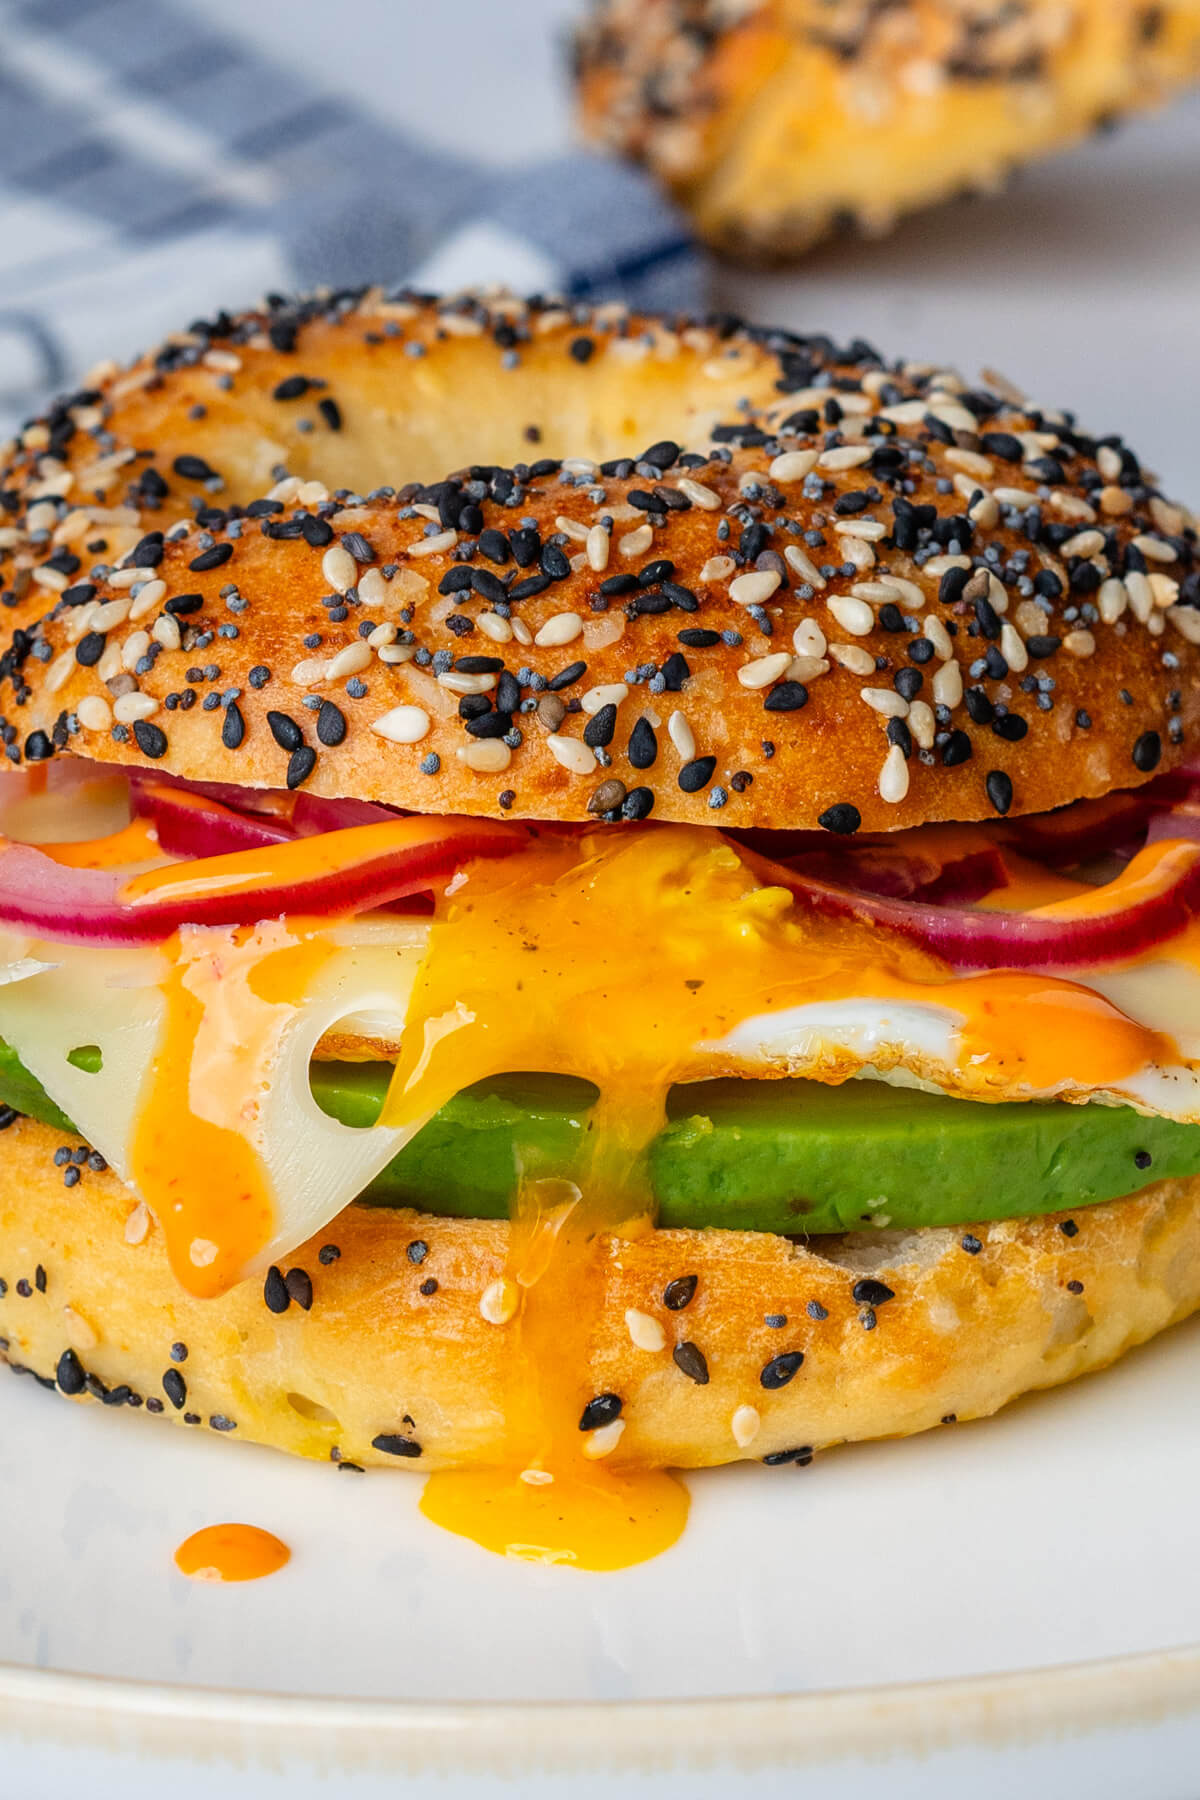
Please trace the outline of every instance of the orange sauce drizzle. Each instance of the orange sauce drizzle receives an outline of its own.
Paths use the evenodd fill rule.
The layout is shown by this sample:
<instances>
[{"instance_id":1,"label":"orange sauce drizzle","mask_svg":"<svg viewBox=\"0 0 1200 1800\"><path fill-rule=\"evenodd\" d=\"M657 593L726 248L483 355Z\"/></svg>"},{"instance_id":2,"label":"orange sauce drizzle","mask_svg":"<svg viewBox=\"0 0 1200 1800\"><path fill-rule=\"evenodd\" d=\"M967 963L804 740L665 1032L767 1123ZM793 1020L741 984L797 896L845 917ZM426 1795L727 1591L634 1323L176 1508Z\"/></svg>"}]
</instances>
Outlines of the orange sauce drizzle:
<instances>
[{"instance_id":1,"label":"orange sauce drizzle","mask_svg":"<svg viewBox=\"0 0 1200 1800\"><path fill-rule=\"evenodd\" d=\"M1088 891L1089 884L1004 849L1003 858L1008 878L1007 885L996 888L972 903L976 910L1001 912L1030 911L1060 900L1070 900Z\"/></svg>"},{"instance_id":2,"label":"orange sauce drizzle","mask_svg":"<svg viewBox=\"0 0 1200 1800\"><path fill-rule=\"evenodd\" d=\"M178 904L218 894L261 893L268 904L273 893L305 882L333 879L367 861L441 842L446 833L445 822L435 818L409 817L299 838L257 849L238 851L147 871L130 879L120 890L121 903L131 906Z\"/></svg>"},{"instance_id":3,"label":"orange sauce drizzle","mask_svg":"<svg viewBox=\"0 0 1200 1800\"><path fill-rule=\"evenodd\" d=\"M579 1419L591 1395L588 1346L611 1239L650 1228L653 1216L640 1174L644 1150L664 1121L666 1093L674 1082L740 1072L736 1057L711 1048L747 1018L819 1000L869 997L941 1004L963 1017L956 1051L961 1088L981 1095L1020 1082L1048 1088L1067 1078L1098 1087L1119 1083L1170 1047L1098 996L1072 982L1006 972L955 979L941 962L855 922L817 923L797 914L784 890L761 887L732 848L699 828L649 828L549 839L513 862L477 865L438 906L382 1120L398 1126L424 1119L463 1087L505 1069L551 1069L584 1077L602 1092L590 1121L591 1152L567 1193L527 1180L516 1203L506 1277L517 1304L506 1416L509 1444L502 1468L434 1474L421 1502L428 1517L493 1549L599 1569L653 1554L682 1529L687 1504L668 1495L661 1472L639 1469L635 1449L592 1461ZM619 1515L625 1520L619 1549L604 1521ZM857 1058L826 1076L844 1079Z\"/></svg>"},{"instance_id":4,"label":"orange sauce drizzle","mask_svg":"<svg viewBox=\"0 0 1200 1800\"><path fill-rule=\"evenodd\" d=\"M203 1528L185 1539L174 1552L174 1562L182 1573L193 1580L217 1583L234 1583L260 1579L281 1570L290 1560L290 1548L276 1536L259 1527L231 1522Z\"/></svg>"},{"instance_id":5,"label":"orange sauce drizzle","mask_svg":"<svg viewBox=\"0 0 1200 1800\"><path fill-rule=\"evenodd\" d=\"M1134 856L1116 878L1099 886L1087 886L1080 892L1037 908L1038 916L1063 920L1100 917L1119 912L1155 897L1169 888L1200 859L1200 844L1184 839L1165 839L1147 845Z\"/></svg>"},{"instance_id":6,"label":"orange sauce drizzle","mask_svg":"<svg viewBox=\"0 0 1200 1800\"><path fill-rule=\"evenodd\" d=\"M136 818L120 830L101 838L38 845L39 850L61 866L83 869L117 868L165 859L152 823L145 818Z\"/></svg>"},{"instance_id":7,"label":"orange sauce drizzle","mask_svg":"<svg viewBox=\"0 0 1200 1800\"><path fill-rule=\"evenodd\" d=\"M280 1006L298 1000L333 947L317 934L299 935L284 922L268 922L254 928L184 928L167 946L171 964L163 989L166 1004L162 1029L139 1112L131 1154L131 1178L162 1228L171 1267L183 1287L197 1296L211 1297L226 1291L272 1238L276 1205L261 1159L247 1132L257 1118L257 1096Z\"/></svg>"}]
</instances>

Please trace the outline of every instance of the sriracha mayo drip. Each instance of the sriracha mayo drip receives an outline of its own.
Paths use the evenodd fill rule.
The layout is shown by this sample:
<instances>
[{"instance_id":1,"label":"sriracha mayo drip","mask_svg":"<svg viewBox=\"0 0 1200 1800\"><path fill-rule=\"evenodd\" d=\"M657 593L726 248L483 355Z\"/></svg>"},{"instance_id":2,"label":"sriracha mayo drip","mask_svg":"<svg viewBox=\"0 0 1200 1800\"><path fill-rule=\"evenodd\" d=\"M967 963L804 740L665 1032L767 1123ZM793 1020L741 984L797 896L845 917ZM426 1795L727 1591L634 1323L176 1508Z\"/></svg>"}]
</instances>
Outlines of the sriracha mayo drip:
<instances>
[{"instance_id":1,"label":"sriracha mayo drip","mask_svg":"<svg viewBox=\"0 0 1200 1800\"><path fill-rule=\"evenodd\" d=\"M270 1240L275 1225L275 1202L252 1134L258 1111L257 1087L281 1019L331 953L332 946L320 936L295 934L283 920L248 928L194 928L182 930L173 942L170 970L162 989L165 1005L159 1044L147 1078L131 1154L131 1177L162 1228L171 1265L182 1286L200 1297L226 1292Z\"/></svg>"},{"instance_id":2,"label":"sriracha mayo drip","mask_svg":"<svg viewBox=\"0 0 1200 1800\"><path fill-rule=\"evenodd\" d=\"M203 1528L190 1536L175 1550L174 1561L181 1573L194 1580L215 1583L238 1583L262 1578L277 1572L289 1562L291 1553L287 1545L274 1535L258 1527L239 1523L228 1523Z\"/></svg>"}]
</instances>

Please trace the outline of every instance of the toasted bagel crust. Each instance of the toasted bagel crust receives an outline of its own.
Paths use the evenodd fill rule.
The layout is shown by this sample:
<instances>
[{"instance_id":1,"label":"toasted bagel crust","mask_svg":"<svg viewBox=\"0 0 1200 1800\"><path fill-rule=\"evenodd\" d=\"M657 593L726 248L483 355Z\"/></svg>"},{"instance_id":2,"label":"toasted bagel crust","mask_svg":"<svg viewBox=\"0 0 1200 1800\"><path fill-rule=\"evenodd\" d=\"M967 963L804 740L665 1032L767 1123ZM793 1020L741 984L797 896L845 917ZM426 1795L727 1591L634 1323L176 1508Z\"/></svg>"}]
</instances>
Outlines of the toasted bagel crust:
<instances>
[{"instance_id":1,"label":"toasted bagel crust","mask_svg":"<svg viewBox=\"0 0 1200 1800\"><path fill-rule=\"evenodd\" d=\"M904 212L965 191L991 191L1018 165L1063 146L1120 116L1156 105L1200 72L1200 4L1185 0L1149 7L1140 0L1024 0L992 7L930 0L661 0L593 0L575 41L581 121L590 139L643 161L668 184L705 236L738 255L774 262L795 255L845 222L876 235Z\"/></svg>"},{"instance_id":2,"label":"toasted bagel crust","mask_svg":"<svg viewBox=\"0 0 1200 1800\"><path fill-rule=\"evenodd\" d=\"M509 303L390 301L371 296L216 321L62 406L26 433L0 480L12 524L0 528L0 572L13 623L0 664L9 762L67 752L255 787L297 786L422 810L564 820L647 817L748 826L886 829L1047 809L1134 783L1181 758L1200 709L1200 577L1195 520L1164 499L1119 437L1089 438L1067 421L921 365L885 365L866 345ZM545 460L503 467L533 432Z\"/></svg>"},{"instance_id":3,"label":"toasted bagel crust","mask_svg":"<svg viewBox=\"0 0 1200 1800\"><path fill-rule=\"evenodd\" d=\"M1156 1183L1130 1199L1079 1210L1071 1234L1064 1214L950 1231L881 1232L802 1245L762 1233L653 1231L633 1241L598 1240L593 1272L602 1294L574 1381L581 1409L594 1394L618 1394L626 1429L612 1460L623 1465L694 1467L808 1451L844 1441L914 1433L946 1421L988 1415L1016 1396L1098 1369L1200 1306L1200 1180ZM311 1457L418 1469L503 1462L515 1384L523 1379L520 1318L495 1326L479 1310L483 1290L502 1272L508 1226L352 1207L290 1260L312 1278L312 1308L270 1312L258 1281L211 1302L189 1298L170 1275L159 1232L135 1212L132 1197L112 1175L87 1170L67 1209L53 1154L62 1139L49 1128L21 1119L6 1133L0 1175L0 1336L8 1362L91 1403L98 1398ZM625 1315L632 1308L662 1325L664 1349L637 1348ZM698 1386L671 1356L685 1341L703 1353L710 1381ZM805 1360L783 1386L764 1385L763 1372L779 1354L798 1351ZM694 1297L679 1311L663 1304L667 1283L695 1275ZM420 1445L419 1456L386 1454L373 1441L398 1435ZM337 1245L337 1260L320 1261L322 1245ZM406 1252L417 1239L427 1248L417 1261Z\"/></svg>"}]
</instances>

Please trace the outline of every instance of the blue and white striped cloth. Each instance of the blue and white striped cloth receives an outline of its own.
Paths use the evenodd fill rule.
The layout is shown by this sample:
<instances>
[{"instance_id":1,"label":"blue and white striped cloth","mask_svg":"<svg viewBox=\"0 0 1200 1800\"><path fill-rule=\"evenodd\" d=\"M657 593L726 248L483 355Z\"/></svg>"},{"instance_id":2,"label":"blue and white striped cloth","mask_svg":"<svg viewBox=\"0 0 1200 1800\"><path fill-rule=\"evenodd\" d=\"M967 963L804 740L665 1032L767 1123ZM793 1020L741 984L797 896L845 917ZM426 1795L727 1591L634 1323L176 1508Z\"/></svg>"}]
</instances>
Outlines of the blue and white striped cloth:
<instances>
[{"instance_id":1,"label":"blue and white striped cloth","mask_svg":"<svg viewBox=\"0 0 1200 1800\"><path fill-rule=\"evenodd\" d=\"M128 355L219 305L247 305L266 289L412 280L439 290L499 280L519 289L593 298L620 295L638 304L697 311L704 303L704 263L679 216L641 173L587 152L572 152L530 168L499 172L420 140L275 57L260 43L215 24L201 0L0 0L0 436L102 357ZM289 12L298 31L313 0L298 0ZM452 53L460 69L472 46L457 40Z\"/></svg>"}]
</instances>

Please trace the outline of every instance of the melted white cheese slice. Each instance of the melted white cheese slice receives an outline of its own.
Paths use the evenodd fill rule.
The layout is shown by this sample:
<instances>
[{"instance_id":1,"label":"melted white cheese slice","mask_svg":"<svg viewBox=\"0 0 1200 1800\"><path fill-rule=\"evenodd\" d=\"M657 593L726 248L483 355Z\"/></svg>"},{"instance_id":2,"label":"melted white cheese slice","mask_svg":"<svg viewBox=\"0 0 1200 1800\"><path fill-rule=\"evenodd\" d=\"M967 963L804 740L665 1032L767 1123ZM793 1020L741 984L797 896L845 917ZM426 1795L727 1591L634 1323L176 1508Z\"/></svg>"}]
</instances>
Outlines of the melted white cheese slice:
<instances>
[{"instance_id":1,"label":"melted white cheese slice","mask_svg":"<svg viewBox=\"0 0 1200 1800\"><path fill-rule=\"evenodd\" d=\"M377 932L356 943L349 927L308 984L285 1004L259 1003L253 1017L213 1004L197 1039L188 1096L192 1110L218 1125L241 1131L260 1159L275 1209L275 1234L242 1274L255 1274L289 1252L342 1211L421 1127L352 1129L327 1116L312 1099L309 1064L320 1037L349 1015L369 1013L398 1038L424 945L424 928L400 921L383 942ZM132 1145L153 1085L155 1059L164 1027L166 958L157 950L90 952L60 945L24 945L25 954L6 963L10 979L0 986L0 1033L51 1097L136 1194ZM67 1059L85 1044L98 1047L103 1064L96 1074L79 1069Z\"/></svg>"}]
</instances>

